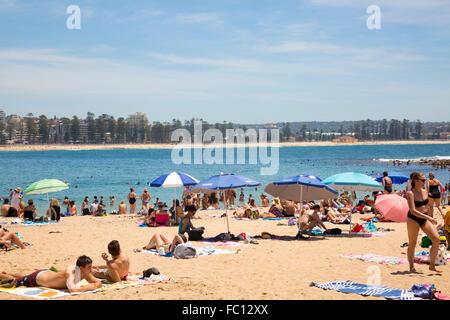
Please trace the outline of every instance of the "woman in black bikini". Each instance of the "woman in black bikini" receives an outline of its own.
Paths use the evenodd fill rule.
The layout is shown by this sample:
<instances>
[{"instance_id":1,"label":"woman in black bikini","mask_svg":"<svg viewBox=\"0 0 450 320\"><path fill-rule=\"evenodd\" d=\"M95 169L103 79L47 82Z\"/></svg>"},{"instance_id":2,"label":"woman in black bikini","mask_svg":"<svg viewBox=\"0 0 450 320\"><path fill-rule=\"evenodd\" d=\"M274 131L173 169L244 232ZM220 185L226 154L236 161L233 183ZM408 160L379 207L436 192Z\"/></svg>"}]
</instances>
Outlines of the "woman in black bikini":
<instances>
[{"instance_id":1,"label":"woman in black bikini","mask_svg":"<svg viewBox=\"0 0 450 320\"><path fill-rule=\"evenodd\" d=\"M429 212L432 217L433 217L434 210L434 206L435 204L444 219L445 215L440 205L441 199L441 190L443 190L443 187L439 180L436 179L433 173L429 172L429 178L427 182L427 191L429 199Z\"/></svg>"},{"instance_id":2,"label":"woman in black bikini","mask_svg":"<svg viewBox=\"0 0 450 320\"><path fill-rule=\"evenodd\" d=\"M386 172L383 172L383 176L382 183L384 189L384 193L387 194L391 194L392 192L392 181L388 176L388 172L384 171Z\"/></svg>"},{"instance_id":3,"label":"woman in black bikini","mask_svg":"<svg viewBox=\"0 0 450 320\"><path fill-rule=\"evenodd\" d=\"M430 263L429 268L431 271L442 272L435 269L435 262L439 247L440 239L436 228L437 220L427 214L429 200L424 186L426 180L424 174L417 172L413 172L410 177L412 186L411 190L407 192L406 196L408 203L410 209L408 213L407 224L408 235L409 241L407 254L410 268L410 272L416 272L414 265L414 253L417 242L418 234L420 229L428 235L432 242L432 246L430 250Z\"/></svg>"},{"instance_id":4,"label":"woman in black bikini","mask_svg":"<svg viewBox=\"0 0 450 320\"><path fill-rule=\"evenodd\" d=\"M131 187L130 192L127 197L128 197L130 205L130 214L134 214L135 209L136 205L137 196L134 191L134 188L132 188Z\"/></svg>"}]
</instances>

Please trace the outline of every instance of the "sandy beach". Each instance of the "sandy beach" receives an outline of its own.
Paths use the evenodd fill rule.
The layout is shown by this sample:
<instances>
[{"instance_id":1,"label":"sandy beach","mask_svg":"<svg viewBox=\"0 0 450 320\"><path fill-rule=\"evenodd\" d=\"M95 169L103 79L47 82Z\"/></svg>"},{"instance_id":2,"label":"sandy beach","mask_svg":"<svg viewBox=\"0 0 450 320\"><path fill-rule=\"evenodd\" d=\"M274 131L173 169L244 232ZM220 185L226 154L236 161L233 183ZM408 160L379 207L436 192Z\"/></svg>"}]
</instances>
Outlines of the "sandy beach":
<instances>
[{"instance_id":1,"label":"sandy beach","mask_svg":"<svg viewBox=\"0 0 450 320\"><path fill-rule=\"evenodd\" d=\"M72 300L147 299L151 300L170 299L219 300L223 299L254 300L274 299L280 300L323 299L373 299L384 300L384 298L366 297L355 294L346 294L308 286L312 281L320 283L341 280L349 280L365 284L373 273L369 267L378 267L381 285L410 290L412 285L422 283L433 284L445 294L450 295L449 265L437 267L444 272L440 276L428 270L428 265L416 264L417 274L409 274L407 263L392 266L338 257L339 254L357 254L370 253L393 257L406 258L406 249L400 246L407 241L406 223L376 223L377 227L395 229L381 237L345 237L333 238L315 237L309 240L257 240L259 244L222 248L228 250L241 249L238 254L214 255L183 260L133 252L134 248L142 248L155 233L162 233L170 238L177 232L177 227L139 228L137 222L138 216L123 215L102 217L80 216L63 218L60 223L37 226L7 225L8 230L22 234L23 240L33 245L23 250L0 251L0 271L12 271L29 273L37 269L45 269L51 266L62 269L75 263L78 256L85 254L91 257L96 265L102 264L101 253L106 252L109 241L117 239L131 258L131 272L140 274L149 267L156 267L164 274L173 278L175 282L72 296L60 298ZM260 220L250 221L240 221L230 218L230 231L234 234L245 232L253 236L265 231L282 236L296 236L297 227L287 225L287 220L275 221ZM204 237L212 237L226 231L226 219L209 216L224 211L199 211L193 222L196 227L202 226L206 228ZM29 299L19 296L0 292L0 300ZM347 232L349 225L332 225L326 221L328 227L339 227ZM354 215L354 221L371 215ZM194 246L207 246L199 242L194 242ZM417 245L416 252L426 250ZM437 211L434 216L443 221Z\"/></svg>"},{"instance_id":2,"label":"sandy beach","mask_svg":"<svg viewBox=\"0 0 450 320\"><path fill-rule=\"evenodd\" d=\"M0 146L0 151L34 151L57 150L97 150L120 149L173 149L177 144L153 144L148 144L72 144L68 145L64 144L40 145L10 145ZM328 146L343 146L366 145L401 145L424 144L450 144L450 140L400 140L396 141L368 141L352 143L315 142L282 142L278 144L281 147ZM235 144L231 147L250 147L255 145L249 144ZM267 147L276 146L269 143ZM199 147L201 146L192 145L192 147ZM222 147L228 147L225 143ZM206 145L201 147L206 147Z\"/></svg>"}]
</instances>

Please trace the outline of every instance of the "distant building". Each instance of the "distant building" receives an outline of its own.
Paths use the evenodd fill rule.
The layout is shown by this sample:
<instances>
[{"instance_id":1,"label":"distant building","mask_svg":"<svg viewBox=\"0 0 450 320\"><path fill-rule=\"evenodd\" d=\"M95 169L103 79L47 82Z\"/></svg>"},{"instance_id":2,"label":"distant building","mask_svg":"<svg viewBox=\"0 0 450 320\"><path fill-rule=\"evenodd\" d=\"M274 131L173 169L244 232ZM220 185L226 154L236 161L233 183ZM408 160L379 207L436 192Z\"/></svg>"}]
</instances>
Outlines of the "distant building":
<instances>
[{"instance_id":1,"label":"distant building","mask_svg":"<svg viewBox=\"0 0 450 320\"><path fill-rule=\"evenodd\" d=\"M0 111L0 122L6 122L6 114L1 108Z\"/></svg>"},{"instance_id":2,"label":"distant building","mask_svg":"<svg viewBox=\"0 0 450 320\"><path fill-rule=\"evenodd\" d=\"M129 116L127 120L127 123L133 126L136 126L143 122L147 124L148 123L148 119L145 113L137 112L134 114Z\"/></svg>"},{"instance_id":3,"label":"distant building","mask_svg":"<svg viewBox=\"0 0 450 320\"><path fill-rule=\"evenodd\" d=\"M440 132L440 138L443 139L450 139L450 132Z\"/></svg>"},{"instance_id":4,"label":"distant building","mask_svg":"<svg viewBox=\"0 0 450 320\"><path fill-rule=\"evenodd\" d=\"M345 135L347 136L343 136L333 139L332 142L337 143L354 143L358 142L358 139L351 136Z\"/></svg>"}]
</instances>

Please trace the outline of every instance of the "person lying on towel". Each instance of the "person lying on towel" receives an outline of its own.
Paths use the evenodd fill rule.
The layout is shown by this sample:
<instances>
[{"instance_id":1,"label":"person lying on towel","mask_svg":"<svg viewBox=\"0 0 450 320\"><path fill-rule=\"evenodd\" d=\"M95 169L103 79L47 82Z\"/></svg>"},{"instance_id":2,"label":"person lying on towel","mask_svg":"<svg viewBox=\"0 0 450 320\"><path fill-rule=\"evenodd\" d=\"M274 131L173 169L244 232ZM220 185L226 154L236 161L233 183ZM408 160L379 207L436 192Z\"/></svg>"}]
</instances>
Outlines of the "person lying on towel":
<instances>
[{"instance_id":1,"label":"person lying on towel","mask_svg":"<svg viewBox=\"0 0 450 320\"><path fill-rule=\"evenodd\" d=\"M56 272L47 269L45 270L38 270L28 275L10 273L10 274L4 272L0 273L0 277L3 286L5 285L14 286L12 285L31 287L44 287L54 289L68 289L70 293L83 292L94 290L100 288L102 284L92 273L92 260L84 255L78 258L75 266L71 266L64 270ZM88 285L80 286L79 283L84 279L89 283Z\"/></svg>"},{"instance_id":2,"label":"person lying on towel","mask_svg":"<svg viewBox=\"0 0 450 320\"><path fill-rule=\"evenodd\" d=\"M305 234L306 230L308 235L311 235L313 227L319 226L326 230L327 230L326 226L323 223L319 215L318 214L320 210L320 205L317 204L311 207L312 211L302 210L302 212L300 216L298 221L299 229L299 233Z\"/></svg>"},{"instance_id":3,"label":"person lying on towel","mask_svg":"<svg viewBox=\"0 0 450 320\"><path fill-rule=\"evenodd\" d=\"M108 251L111 255L112 258L111 261L106 253L102 253L102 257L106 264L105 266L99 266L93 267L94 276L101 279L105 279L111 282L118 282L126 280L126 278L129 272L130 262L128 255L123 251L121 250L119 242L116 240L112 240L108 245Z\"/></svg>"}]
</instances>

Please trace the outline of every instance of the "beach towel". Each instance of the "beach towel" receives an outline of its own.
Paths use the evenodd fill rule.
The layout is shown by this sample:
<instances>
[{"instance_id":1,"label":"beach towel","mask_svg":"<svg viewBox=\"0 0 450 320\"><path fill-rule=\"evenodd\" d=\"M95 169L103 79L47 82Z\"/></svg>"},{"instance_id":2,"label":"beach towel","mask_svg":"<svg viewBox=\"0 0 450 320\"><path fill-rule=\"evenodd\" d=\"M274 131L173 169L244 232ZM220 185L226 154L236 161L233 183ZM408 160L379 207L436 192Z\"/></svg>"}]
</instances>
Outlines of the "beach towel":
<instances>
[{"instance_id":1,"label":"beach towel","mask_svg":"<svg viewBox=\"0 0 450 320\"><path fill-rule=\"evenodd\" d=\"M312 235L318 236L331 237L345 237L349 235L346 233L338 234L334 235L328 234L324 234L322 230L319 228L315 227L312 231ZM386 233L381 232L371 233L351 232L350 231L350 235L358 237L363 237L382 236L386 236Z\"/></svg>"},{"instance_id":2,"label":"beach towel","mask_svg":"<svg viewBox=\"0 0 450 320\"><path fill-rule=\"evenodd\" d=\"M203 239L205 240L201 242L210 246L218 246L229 247L244 246L248 246L248 244L246 244L234 241L220 242L216 242L211 240Z\"/></svg>"},{"instance_id":3,"label":"beach towel","mask_svg":"<svg viewBox=\"0 0 450 320\"><path fill-rule=\"evenodd\" d=\"M391 257L383 256L375 254L369 254L364 254L358 255L354 254L344 255L341 254L337 256L351 259L355 259L367 262L373 262L388 265L407 264L408 260L403 258Z\"/></svg>"},{"instance_id":4,"label":"beach towel","mask_svg":"<svg viewBox=\"0 0 450 320\"><path fill-rule=\"evenodd\" d=\"M57 223L57 221L38 222L34 222L28 221L27 222L23 222L22 225L25 226L39 226L55 223Z\"/></svg>"},{"instance_id":5,"label":"beach towel","mask_svg":"<svg viewBox=\"0 0 450 320\"><path fill-rule=\"evenodd\" d=\"M233 251L221 249L210 247L194 247L197 251L199 257L210 256L208 255L225 254L235 254L239 252L238 250L233 250ZM145 250L141 249L140 252L154 255L158 255L158 252L154 249L149 250ZM161 256L163 257L173 257L173 253L167 253L164 255Z\"/></svg>"},{"instance_id":6,"label":"beach towel","mask_svg":"<svg viewBox=\"0 0 450 320\"><path fill-rule=\"evenodd\" d=\"M313 282L309 286L315 286L322 289L327 290L333 290L345 293L352 293L359 294L365 296L372 296L383 297L387 299L406 300L422 300L418 297L415 297L413 292L410 290L399 289L390 287L383 286L369 285L357 283L350 281L337 281L333 282L329 282L322 284L320 284Z\"/></svg>"},{"instance_id":7,"label":"beach towel","mask_svg":"<svg viewBox=\"0 0 450 320\"><path fill-rule=\"evenodd\" d=\"M105 280L102 280L103 287L98 289L81 293L71 293L67 290L60 290L41 287L34 287L30 288L26 287L0 288L0 293L3 292L9 293L31 298L40 299L50 299L59 298L65 296L75 295L89 293L102 292L130 287L136 287L156 284L161 283L167 283L174 280L166 275L152 275L148 278L144 278L138 275L129 274L126 281L122 281L117 283L109 283ZM84 280L79 283L83 285L88 283Z\"/></svg>"}]
</instances>

